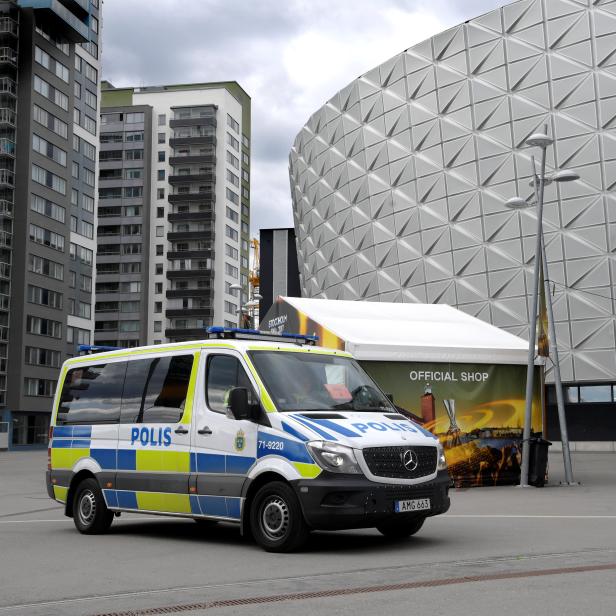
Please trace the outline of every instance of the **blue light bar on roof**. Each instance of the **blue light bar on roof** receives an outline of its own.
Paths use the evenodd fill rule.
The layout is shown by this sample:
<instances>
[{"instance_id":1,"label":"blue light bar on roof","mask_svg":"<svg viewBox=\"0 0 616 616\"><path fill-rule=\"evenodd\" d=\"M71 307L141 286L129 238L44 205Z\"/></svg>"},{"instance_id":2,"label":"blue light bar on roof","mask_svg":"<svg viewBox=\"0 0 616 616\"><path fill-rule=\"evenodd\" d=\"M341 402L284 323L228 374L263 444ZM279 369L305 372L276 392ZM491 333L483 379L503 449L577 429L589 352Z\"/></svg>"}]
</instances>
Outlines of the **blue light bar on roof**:
<instances>
[{"instance_id":1,"label":"blue light bar on roof","mask_svg":"<svg viewBox=\"0 0 616 616\"><path fill-rule=\"evenodd\" d=\"M252 329L216 326L206 328L207 333L212 337L224 338L249 339L281 339L300 343L303 342L307 344L315 344L318 340L318 336L314 336L302 334L290 333L282 333L278 334Z\"/></svg>"},{"instance_id":2,"label":"blue light bar on roof","mask_svg":"<svg viewBox=\"0 0 616 616\"><path fill-rule=\"evenodd\" d=\"M123 350L125 347L120 347L100 345L79 345L78 348L79 353L95 353L106 352L110 351Z\"/></svg>"}]
</instances>

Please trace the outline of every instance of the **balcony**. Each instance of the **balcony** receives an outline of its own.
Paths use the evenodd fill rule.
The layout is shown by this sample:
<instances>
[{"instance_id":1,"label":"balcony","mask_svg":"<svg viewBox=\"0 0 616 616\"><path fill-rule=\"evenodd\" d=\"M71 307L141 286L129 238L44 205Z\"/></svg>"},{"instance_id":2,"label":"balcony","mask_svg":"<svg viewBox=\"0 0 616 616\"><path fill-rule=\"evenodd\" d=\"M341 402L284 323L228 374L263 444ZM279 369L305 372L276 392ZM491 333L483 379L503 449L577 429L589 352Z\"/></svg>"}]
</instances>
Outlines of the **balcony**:
<instances>
[{"instance_id":1,"label":"balcony","mask_svg":"<svg viewBox=\"0 0 616 616\"><path fill-rule=\"evenodd\" d=\"M190 212L172 213L168 214L168 221L172 223L174 222L193 221L206 221L215 222L215 213L212 211L207 211L203 212L193 211L195 212Z\"/></svg>"},{"instance_id":2,"label":"balcony","mask_svg":"<svg viewBox=\"0 0 616 616\"><path fill-rule=\"evenodd\" d=\"M169 232L167 235L167 240L173 242L173 241L200 240L212 240L214 235L213 230L204 230L202 231L196 230L194 231L187 231Z\"/></svg>"},{"instance_id":3,"label":"balcony","mask_svg":"<svg viewBox=\"0 0 616 616\"><path fill-rule=\"evenodd\" d=\"M12 246L12 233L5 231L0 231L0 247L5 248L11 248Z\"/></svg>"},{"instance_id":4,"label":"balcony","mask_svg":"<svg viewBox=\"0 0 616 616\"><path fill-rule=\"evenodd\" d=\"M7 156L11 158L15 158L15 142L7 138L0 138L0 155Z\"/></svg>"},{"instance_id":5,"label":"balcony","mask_svg":"<svg viewBox=\"0 0 616 616\"><path fill-rule=\"evenodd\" d=\"M213 190L212 191L202 192L197 192L174 194L168 194L168 202L171 204L181 204L193 202L208 202L208 205L213 205L215 202L215 194Z\"/></svg>"},{"instance_id":6,"label":"balcony","mask_svg":"<svg viewBox=\"0 0 616 616\"><path fill-rule=\"evenodd\" d=\"M77 15L83 18L87 17L89 14L89 8L90 0L60 0L61 3L65 5L68 9Z\"/></svg>"},{"instance_id":7,"label":"balcony","mask_svg":"<svg viewBox=\"0 0 616 616\"><path fill-rule=\"evenodd\" d=\"M13 96L17 96L17 85L15 81L11 77L4 77L0 78L0 94L8 94Z\"/></svg>"},{"instance_id":8,"label":"balcony","mask_svg":"<svg viewBox=\"0 0 616 616\"><path fill-rule=\"evenodd\" d=\"M165 329L165 336L168 338L187 340L204 339L206 338L206 334L205 327L199 328L173 329Z\"/></svg>"},{"instance_id":9,"label":"balcony","mask_svg":"<svg viewBox=\"0 0 616 616\"><path fill-rule=\"evenodd\" d=\"M206 145L215 148L217 144L217 140L214 134L205 134L203 135L195 134L190 136L174 137L169 140L169 145L173 148L183 145Z\"/></svg>"},{"instance_id":10,"label":"balcony","mask_svg":"<svg viewBox=\"0 0 616 616\"><path fill-rule=\"evenodd\" d=\"M17 66L17 52L9 47L0 47L0 64L8 64L16 68Z\"/></svg>"},{"instance_id":11,"label":"balcony","mask_svg":"<svg viewBox=\"0 0 616 616\"><path fill-rule=\"evenodd\" d=\"M217 160L215 153L210 153L206 154L198 154L176 155L169 158L169 164L173 166L210 163L215 165Z\"/></svg>"},{"instance_id":12,"label":"balcony","mask_svg":"<svg viewBox=\"0 0 616 616\"><path fill-rule=\"evenodd\" d=\"M166 291L166 299L191 298L211 298L213 294L213 289L203 289L193 288L191 289L174 289Z\"/></svg>"},{"instance_id":13,"label":"balcony","mask_svg":"<svg viewBox=\"0 0 616 616\"><path fill-rule=\"evenodd\" d=\"M59 29L62 35L71 42L76 43L88 42L89 38L89 26L73 12L58 0L18 0L18 5L24 8L32 8L42 15L51 22L52 27ZM85 14L81 11L79 11L79 7L83 8L84 0L64 0L72 9L76 8L80 15L85 18Z\"/></svg>"},{"instance_id":14,"label":"balcony","mask_svg":"<svg viewBox=\"0 0 616 616\"><path fill-rule=\"evenodd\" d=\"M14 172L8 169L0 169L0 187L9 188L14 188Z\"/></svg>"},{"instance_id":15,"label":"balcony","mask_svg":"<svg viewBox=\"0 0 616 616\"><path fill-rule=\"evenodd\" d=\"M171 280L180 279L211 278L213 273L212 269L179 269L177 270L167 270L166 275L167 279Z\"/></svg>"},{"instance_id":16,"label":"balcony","mask_svg":"<svg viewBox=\"0 0 616 616\"><path fill-rule=\"evenodd\" d=\"M17 38L18 34L18 23L10 17L6 16L1 18L0 19L0 35L11 35Z\"/></svg>"},{"instance_id":17,"label":"balcony","mask_svg":"<svg viewBox=\"0 0 616 616\"><path fill-rule=\"evenodd\" d=\"M214 316L214 311L211 307L209 308L195 308L167 309L165 312L165 316L168 318L184 318L193 317L210 318Z\"/></svg>"},{"instance_id":18,"label":"balcony","mask_svg":"<svg viewBox=\"0 0 616 616\"><path fill-rule=\"evenodd\" d=\"M0 217L7 218L13 218L13 204L11 201L4 199L0 199Z\"/></svg>"},{"instance_id":19,"label":"balcony","mask_svg":"<svg viewBox=\"0 0 616 616\"><path fill-rule=\"evenodd\" d=\"M11 310L10 309L10 296L5 294L0 294L0 310L7 311Z\"/></svg>"},{"instance_id":20,"label":"balcony","mask_svg":"<svg viewBox=\"0 0 616 616\"><path fill-rule=\"evenodd\" d=\"M204 126L213 127L217 127L217 121L215 115L198 117L188 118L183 118L185 119L175 118L170 120L169 125L172 129L180 127Z\"/></svg>"},{"instance_id":21,"label":"balcony","mask_svg":"<svg viewBox=\"0 0 616 616\"><path fill-rule=\"evenodd\" d=\"M169 184L177 184L198 183L202 182L214 184L215 180L215 173L204 173L206 174L184 175L169 175L168 180Z\"/></svg>"},{"instance_id":22,"label":"balcony","mask_svg":"<svg viewBox=\"0 0 616 616\"><path fill-rule=\"evenodd\" d=\"M10 279L11 272L11 268L10 263L4 262L0 262L0 278L5 279Z\"/></svg>"},{"instance_id":23,"label":"balcony","mask_svg":"<svg viewBox=\"0 0 616 616\"><path fill-rule=\"evenodd\" d=\"M5 108L0 108L0 126L9 126L14 128L16 125L16 112L9 108L3 107Z\"/></svg>"},{"instance_id":24,"label":"balcony","mask_svg":"<svg viewBox=\"0 0 616 616\"><path fill-rule=\"evenodd\" d=\"M193 249L195 250L167 251L167 258L168 260L193 258L197 259L202 258L210 258L213 252L209 249L205 250Z\"/></svg>"}]
</instances>

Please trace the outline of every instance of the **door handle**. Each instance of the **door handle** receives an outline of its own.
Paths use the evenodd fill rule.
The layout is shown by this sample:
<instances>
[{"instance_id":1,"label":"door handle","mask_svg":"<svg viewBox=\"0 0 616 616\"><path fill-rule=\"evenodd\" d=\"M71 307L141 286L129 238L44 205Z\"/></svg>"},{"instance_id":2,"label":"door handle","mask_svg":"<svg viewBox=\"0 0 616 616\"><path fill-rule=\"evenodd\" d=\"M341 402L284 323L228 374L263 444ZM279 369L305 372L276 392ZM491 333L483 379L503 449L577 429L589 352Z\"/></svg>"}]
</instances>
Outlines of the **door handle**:
<instances>
[{"instance_id":1,"label":"door handle","mask_svg":"<svg viewBox=\"0 0 616 616\"><path fill-rule=\"evenodd\" d=\"M181 426L177 428L176 427L175 432L177 434L188 434L188 429L184 427Z\"/></svg>"},{"instance_id":2,"label":"door handle","mask_svg":"<svg viewBox=\"0 0 616 616\"><path fill-rule=\"evenodd\" d=\"M205 435L210 435L212 434L212 430L208 427L210 426L206 426L198 430L198 434Z\"/></svg>"}]
</instances>

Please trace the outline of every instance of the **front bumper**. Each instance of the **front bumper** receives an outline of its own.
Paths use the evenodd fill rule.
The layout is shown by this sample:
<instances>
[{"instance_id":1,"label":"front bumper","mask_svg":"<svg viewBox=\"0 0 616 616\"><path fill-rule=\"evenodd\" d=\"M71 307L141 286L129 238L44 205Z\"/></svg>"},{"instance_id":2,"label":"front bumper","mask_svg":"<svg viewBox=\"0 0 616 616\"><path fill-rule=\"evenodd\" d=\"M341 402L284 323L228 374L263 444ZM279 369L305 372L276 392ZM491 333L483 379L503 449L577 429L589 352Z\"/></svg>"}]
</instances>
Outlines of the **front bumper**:
<instances>
[{"instance_id":1,"label":"front bumper","mask_svg":"<svg viewBox=\"0 0 616 616\"><path fill-rule=\"evenodd\" d=\"M449 509L450 501L448 494L451 481L447 471L440 471L435 479L420 484L410 485L379 484L361 476L353 475L342 475L324 472L315 479L292 482L302 507L306 521L311 528L319 530L337 530L355 528L370 528L391 519L398 520L432 516L444 513ZM416 499L417 498L430 498L431 510L411 513L394 513L394 504L396 500Z\"/></svg>"}]
</instances>

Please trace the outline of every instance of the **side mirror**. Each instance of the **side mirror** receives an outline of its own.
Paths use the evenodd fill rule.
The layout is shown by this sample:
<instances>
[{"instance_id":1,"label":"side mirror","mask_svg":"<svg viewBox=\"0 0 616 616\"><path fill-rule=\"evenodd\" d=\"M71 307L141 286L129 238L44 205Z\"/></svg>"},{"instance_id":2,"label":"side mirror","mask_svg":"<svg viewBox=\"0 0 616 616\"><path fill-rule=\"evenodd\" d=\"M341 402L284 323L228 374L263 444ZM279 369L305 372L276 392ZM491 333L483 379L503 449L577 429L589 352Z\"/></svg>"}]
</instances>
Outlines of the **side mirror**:
<instances>
[{"instance_id":1,"label":"side mirror","mask_svg":"<svg viewBox=\"0 0 616 616\"><path fill-rule=\"evenodd\" d=\"M233 417L237 420L252 419L251 407L248 400L248 388L236 387L229 391L228 407Z\"/></svg>"},{"instance_id":2,"label":"side mirror","mask_svg":"<svg viewBox=\"0 0 616 616\"><path fill-rule=\"evenodd\" d=\"M394 403L394 395L391 393L385 393L386 396L393 405Z\"/></svg>"}]
</instances>

